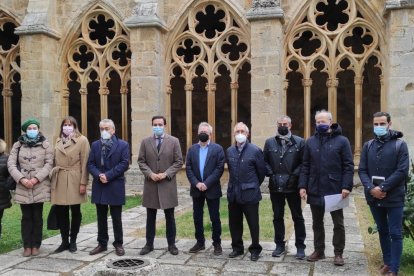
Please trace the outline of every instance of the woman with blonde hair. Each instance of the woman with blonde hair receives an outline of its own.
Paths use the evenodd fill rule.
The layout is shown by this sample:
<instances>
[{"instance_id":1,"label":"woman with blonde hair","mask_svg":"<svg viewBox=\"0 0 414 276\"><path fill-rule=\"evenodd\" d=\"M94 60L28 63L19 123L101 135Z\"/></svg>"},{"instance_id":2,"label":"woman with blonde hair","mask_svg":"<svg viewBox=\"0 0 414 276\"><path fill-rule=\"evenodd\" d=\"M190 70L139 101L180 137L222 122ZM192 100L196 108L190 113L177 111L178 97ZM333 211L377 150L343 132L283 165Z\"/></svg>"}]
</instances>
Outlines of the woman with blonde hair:
<instances>
[{"instance_id":1,"label":"woman with blonde hair","mask_svg":"<svg viewBox=\"0 0 414 276\"><path fill-rule=\"evenodd\" d=\"M58 253L68 250L73 253L77 250L76 241L80 226L82 217L80 208L80 204L87 201L86 187L88 183L89 174L87 168L87 164L90 148L88 139L79 132L77 121L74 117L69 116L64 118L61 124L59 137L57 138L55 148L55 166L51 174L51 202L56 205L57 216L62 240L61 245L53 252ZM69 209L71 212L71 223L69 216Z\"/></svg>"},{"instance_id":2,"label":"woman with blonde hair","mask_svg":"<svg viewBox=\"0 0 414 276\"><path fill-rule=\"evenodd\" d=\"M9 187L7 187L7 183L6 183L9 176L9 173L7 167L7 161L8 157L5 153L6 149L7 146L5 141L1 139L0 140L0 240L1 238L2 229L1 222L3 216L4 210L4 209L9 208L11 205L11 196L9 191Z\"/></svg>"},{"instance_id":3,"label":"woman with blonde hair","mask_svg":"<svg viewBox=\"0 0 414 276\"><path fill-rule=\"evenodd\" d=\"M10 174L16 182L15 202L20 204L22 213L21 228L21 232L24 248L23 257L38 256L42 240L42 234L43 220L42 216L43 208L43 203L50 201L50 187L49 174L53 166L53 150L51 145L39 130L40 124L38 120L31 118L24 122L21 129L25 133L19 137L17 142L13 146L7 164Z\"/></svg>"}]
</instances>

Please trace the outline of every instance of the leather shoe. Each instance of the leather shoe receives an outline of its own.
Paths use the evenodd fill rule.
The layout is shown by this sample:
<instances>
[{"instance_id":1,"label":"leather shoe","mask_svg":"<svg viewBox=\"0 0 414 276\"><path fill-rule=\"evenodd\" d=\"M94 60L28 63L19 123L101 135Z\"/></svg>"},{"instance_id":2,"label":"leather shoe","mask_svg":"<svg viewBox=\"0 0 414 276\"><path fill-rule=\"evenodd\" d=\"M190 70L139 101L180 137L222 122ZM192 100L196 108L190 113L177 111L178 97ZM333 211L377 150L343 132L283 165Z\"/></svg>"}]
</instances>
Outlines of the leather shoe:
<instances>
[{"instance_id":1,"label":"leather shoe","mask_svg":"<svg viewBox=\"0 0 414 276\"><path fill-rule=\"evenodd\" d=\"M205 245L197 242L189 251L189 253L196 253L200 251L200 250L204 250L205 249Z\"/></svg>"},{"instance_id":2,"label":"leather shoe","mask_svg":"<svg viewBox=\"0 0 414 276\"><path fill-rule=\"evenodd\" d=\"M236 257L244 254L244 252L239 250L234 250L229 254L229 258L234 258Z\"/></svg>"},{"instance_id":3,"label":"leather shoe","mask_svg":"<svg viewBox=\"0 0 414 276\"><path fill-rule=\"evenodd\" d=\"M296 259L300 260L304 260L306 256L305 253L305 249L303 248L297 248L297 252L295 256Z\"/></svg>"},{"instance_id":4,"label":"leather shoe","mask_svg":"<svg viewBox=\"0 0 414 276\"><path fill-rule=\"evenodd\" d=\"M146 244L141 250L139 254L141 255L145 255L149 253L154 250L154 248L151 244L151 246Z\"/></svg>"},{"instance_id":5,"label":"leather shoe","mask_svg":"<svg viewBox=\"0 0 414 276\"><path fill-rule=\"evenodd\" d=\"M334 265L339 266L343 266L344 264L344 260L341 254L337 255L335 255L334 260Z\"/></svg>"},{"instance_id":6,"label":"leather shoe","mask_svg":"<svg viewBox=\"0 0 414 276\"><path fill-rule=\"evenodd\" d=\"M250 261L257 261L259 258L260 253L256 252L252 252L251 255L250 259L252 260Z\"/></svg>"},{"instance_id":7,"label":"leather shoe","mask_svg":"<svg viewBox=\"0 0 414 276\"><path fill-rule=\"evenodd\" d=\"M95 255L105 251L107 251L107 247L99 244L98 246L88 253L91 255Z\"/></svg>"},{"instance_id":8,"label":"leather shoe","mask_svg":"<svg viewBox=\"0 0 414 276\"><path fill-rule=\"evenodd\" d=\"M39 248L32 248L31 251L31 255L34 256L38 256L40 253Z\"/></svg>"},{"instance_id":9,"label":"leather shoe","mask_svg":"<svg viewBox=\"0 0 414 276\"><path fill-rule=\"evenodd\" d=\"M179 252L176 246L175 245L174 243L173 245L169 245L168 247L168 251L173 255L178 255Z\"/></svg>"},{"instance_id":10,"label":"leather shoe","mask_svg":"<svg viewBox=\"0 0 414 276\"><path fill-rule=\"evenodd\" d=\"M122 245L119 245L115 246L115 252L117 256L121 256L125 255L125 251Z\"/></svg>"},{"instance_id":11,"label":"leather shoe","mask_svg":"<svg viewBox=\"0 0 414 276\"><path fill-rule=\"evenodd\" d=\"M55 254L63 252L63 251L68 250L70 246L69 247L69 243L65 242L61 242L63 243L54 251Z\"/></svg>"},{"instance_id":12,"label":"leather shoe","mask_svg":"<svg viewBox=\"0 0 414 276\"><path fill-rule=\"evenodd\" d=\"M71 240L69 246L69 251L72 253L76 252L77 250L76 240L72 241L74 240Z\"/></svg>"},{"instance_id":13,"label":"leather shoe","mask_svg":"<svg viewBox=\"0 0 414 276\"><path fill-rule=\"evenodd\" d=\"M277 245L275 250L272 253L272 257L278 257L282 256L285 252L285 246L283 246Z\"/></svg>"},{"instance_id":14,"label":"leather shoe","mask_svg":"<svg viewBox=\"0 0 414 276\"><path fill-rule=\"evenodd\" d=\"M32 253L31 248L24 248L24 251L22 255L24 256L22 257L27 257L31 256Z\"/></svg>"},{"instance_id":15,"label":"leather shoe","mask_svg":"<svg viewBox=\"0 0 414 276\"><path fill-rule=\"evenodd\" d=\"M218 245L214 245L214 249L213 254L216 256L222 255L222 248L220 244L216 244Z\"/></svg>"},{"instance_id":16,"label":"leather shoe","mask_svg":"<svg viewBox=\"0 0 414 276\"><path fill-rule=\"evenodd\" d=\"M380 273L378 274L385 275L389 272L390 267L389 266L384 264L384 265L381 266L378 272Z\"/></svg>"},{"instance_id":17,"label":"leather shoe","mask_svg":"<svg viewBox=\"0 0 414 276\"><path fill-rule=\"evenodd\" d=\"M312 262L319 261L317 260L325 259L325 254L322 252L320 252L314 251L312 254L307 257L307 261Z\"/></svg>"}]
</instances>

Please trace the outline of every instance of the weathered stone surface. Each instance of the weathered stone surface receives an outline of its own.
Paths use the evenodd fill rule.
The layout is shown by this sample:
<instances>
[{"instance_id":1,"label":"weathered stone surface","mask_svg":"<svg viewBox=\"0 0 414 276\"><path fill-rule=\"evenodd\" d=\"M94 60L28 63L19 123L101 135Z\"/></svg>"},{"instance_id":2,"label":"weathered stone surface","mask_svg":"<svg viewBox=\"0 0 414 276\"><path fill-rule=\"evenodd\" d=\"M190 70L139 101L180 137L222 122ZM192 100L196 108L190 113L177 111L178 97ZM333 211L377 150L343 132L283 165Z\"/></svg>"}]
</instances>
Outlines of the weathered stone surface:
<instances>
[{"instance_id":1,"label":"weathered stone surface","mask_svg":"<svg viewBox=\"0 0 414 276\"><path fill-rule=\"evenodd\" d=\"M33 258L25 262L20 264L15 267L22 269L29 268L32 270L44 271L57 272L69 272L83 265L83 263L79 261L71 260L63 260L55 258Z\"/></svg>"},{"instance_id":2,"label":"weathered stone surface","mask_svg":"<svg viewBox=\"0 0 414 276\"><path fill-rule=\"evenodd\" d=\"M264 262L240 261L242 260L229 260L225 265L223 269L223 272L235 272L256 273L260 273L264 274L268 272L269 270L269 264Z\"/></svg>"}]
</instances>

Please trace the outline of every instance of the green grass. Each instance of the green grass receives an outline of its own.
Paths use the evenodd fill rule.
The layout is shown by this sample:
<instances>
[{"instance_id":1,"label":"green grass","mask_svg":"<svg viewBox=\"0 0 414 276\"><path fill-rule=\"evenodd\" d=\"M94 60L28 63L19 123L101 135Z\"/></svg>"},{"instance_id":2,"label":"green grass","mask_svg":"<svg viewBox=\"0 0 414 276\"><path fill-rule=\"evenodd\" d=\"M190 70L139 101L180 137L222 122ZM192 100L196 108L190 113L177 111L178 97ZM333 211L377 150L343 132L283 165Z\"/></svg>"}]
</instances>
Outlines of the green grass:
<instances>
[{"instance_id":1,"label":"green grass","mask_svg":"<svg viewBox=\"0 0 414 276\"><path fill-rule=\"evenodd\" d=\"M405 238L403 242L403 255L401 261L401 269L402 275L414 275L414 240L410 238Z\"/></svg>"},{"instance_id":2,"label":"green grass","mask_svg":"<svg viewBox=\"0 0 414 276\"><path fill-rule=\"evenodd\" d=\"M273 220L273 214L271 202L269 198L265 198L260 201L259 210L260 236L260 241L273 241L274 237ZM193 212L191 210L176 218L177 238L194 238L194 232L195 234L193 219ZM222 198L220 204L220 215L222 227L222 239L231 239L228 222L228 206L226 198ZM204 233L207 240L211 238L211 232L212 230L207 207L205 203L204 212ZM292 226L290 220L290 212L288 206L285 206L286 220L286 236L288 236ZM165 223L163 223L157 228L156 235L160 237L165 237L166 228L165 227ZM244 224L243 239L250 240L250 234L246 220L244 218Z\"/></svg>"},{"instance_id":3,"label":"green grass","mask_svg":"<svg viewBox=\"0 0 414 276\"><path fill-rule=\"evenodd\" d=\"M0 240L0 254L22 247L21 234L20 230L21 222L21 212L19 204L13 204L12 208L6 209L5 208L2 223L3 227L2 232L2 236ZM82 219L82 225L91 223L96 221L96 210L95 205L89 202L81 205ZM49 203L44 203L43 214L44 223L43 228L43 239L59 234L59 230L47 230L46 228L47 216L49 212L51 204ZM129 209L137 206L141 204L141 196L128 196L126 201L126 205L123 206L123 210Z\"/></svg>"}]
</instances>

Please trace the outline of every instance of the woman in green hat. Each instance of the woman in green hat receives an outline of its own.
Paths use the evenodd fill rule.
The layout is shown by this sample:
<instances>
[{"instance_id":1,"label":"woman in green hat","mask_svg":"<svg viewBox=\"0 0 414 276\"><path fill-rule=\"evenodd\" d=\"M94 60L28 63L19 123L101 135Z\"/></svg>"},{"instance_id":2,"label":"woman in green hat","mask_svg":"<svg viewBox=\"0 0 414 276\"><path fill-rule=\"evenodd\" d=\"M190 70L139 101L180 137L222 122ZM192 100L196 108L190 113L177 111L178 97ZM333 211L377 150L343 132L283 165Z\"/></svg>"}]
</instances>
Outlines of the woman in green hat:
<instances>
[{"instance_id":1,"label":"woman in green hat","mask_svg":"<svg viewBox=\"0 0 414 276\"><path fill-rule=\"evenodd\" d=\"M44 202L50 201L50 185L49 174L53 166L53 148L39 130L40 124L38 120L31 118L24 122L21 130L25 133L19 137L17 142L13 146L7 163L10 174L17 183L15 195L15 202L20 204L22 213L21 228L21 232L24 248L23 256L26 257L38 255L42 239L42 232L43 220L42 215Z\"/></svg>"}]
</instances>

